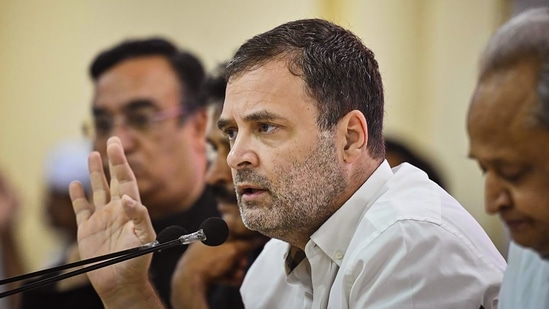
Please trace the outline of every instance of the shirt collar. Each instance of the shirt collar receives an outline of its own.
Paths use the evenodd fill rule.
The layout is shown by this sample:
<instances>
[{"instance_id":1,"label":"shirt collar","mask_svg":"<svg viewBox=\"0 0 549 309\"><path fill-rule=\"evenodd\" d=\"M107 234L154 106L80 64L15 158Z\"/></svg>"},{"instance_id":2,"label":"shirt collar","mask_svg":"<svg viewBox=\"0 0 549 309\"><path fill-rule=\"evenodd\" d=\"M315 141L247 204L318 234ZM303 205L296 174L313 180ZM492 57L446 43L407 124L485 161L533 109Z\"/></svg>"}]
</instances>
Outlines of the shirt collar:
<instances>
[{"instance_id":1,"label":"shirt collar","mask_svg":"<svg viewBox=\"0 0 549 309\"><path fill-rule=\"evenodd\" d=\"M393 175L391 168L385 159L360 188L330 217L311 237L305 248L308 256L314 247L318 247L335 263L340 266L350 242L358 225L364 214L380 195L386 190L385 185Z\"/></svg>"}]
</instances>

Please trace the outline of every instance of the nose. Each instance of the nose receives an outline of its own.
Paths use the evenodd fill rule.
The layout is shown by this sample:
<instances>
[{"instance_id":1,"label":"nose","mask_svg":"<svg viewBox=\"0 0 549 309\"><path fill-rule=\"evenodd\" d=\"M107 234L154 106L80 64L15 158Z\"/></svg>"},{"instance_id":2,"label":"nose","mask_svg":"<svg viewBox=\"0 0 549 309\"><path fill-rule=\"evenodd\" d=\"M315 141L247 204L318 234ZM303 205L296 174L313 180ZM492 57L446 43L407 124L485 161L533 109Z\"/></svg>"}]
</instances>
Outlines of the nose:
<instances>
[{"instance_id":1,"label":"nose","mask_svg":"<svg viewBox=\"0 0 549 309\"><path fill-rule=\"evenodd\" d=\"M505 184L495 173L491 172L487 172L485 182L485 208L487 213L491 214L495 214L499 212L512 206L512 200L511 195L509 189Z\"/></svg>"},{"instance_id":2,"label":"nose","mask_svg":"<svg viewBox=\"0 0 549 309\"><path fill-rule=\"evenodd\" d=\"M239 132L239 133L235 139L227 156L227 162L231 169L239 169L252 166L256 166L259 160L251 138Z\"/></svg>"}]
</instances>

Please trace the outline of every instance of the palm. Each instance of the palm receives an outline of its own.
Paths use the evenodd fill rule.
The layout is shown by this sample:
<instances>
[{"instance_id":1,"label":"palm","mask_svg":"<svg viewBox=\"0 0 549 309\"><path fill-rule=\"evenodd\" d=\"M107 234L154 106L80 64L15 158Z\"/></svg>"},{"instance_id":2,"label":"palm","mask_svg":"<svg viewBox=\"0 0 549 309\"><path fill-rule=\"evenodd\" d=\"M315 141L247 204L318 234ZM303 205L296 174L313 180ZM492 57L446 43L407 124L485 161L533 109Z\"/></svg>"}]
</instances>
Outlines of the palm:
<instances>
[{"instance_id":1,"label":"palm","mask_svg":"<svg viewBox=\"0 0 549 309\"><path fill-rule=\"evenodd\" d=\"M98 153L92 153L89 158L89 166L93 195L93 202L91 203L86 199L82 188L78 183L71 184L70 192L78 224L78 241L80 254L82 259L98 256L139 246L154 240L155 234L151 224L145 207L139 204L139 194L136 180L125 158L121 144L117 137L109 140L107 149L112 183L108 185L103 171L101 159ZM116 289L135 282L139 282L146 278L150 258L150 254L143 257L130 260L90 272L88 275L99 295L107 295L111 293L116 293ZM138 203L134 207L129 207L127 201L132 199Z\"/></svg>"}]
</instances>

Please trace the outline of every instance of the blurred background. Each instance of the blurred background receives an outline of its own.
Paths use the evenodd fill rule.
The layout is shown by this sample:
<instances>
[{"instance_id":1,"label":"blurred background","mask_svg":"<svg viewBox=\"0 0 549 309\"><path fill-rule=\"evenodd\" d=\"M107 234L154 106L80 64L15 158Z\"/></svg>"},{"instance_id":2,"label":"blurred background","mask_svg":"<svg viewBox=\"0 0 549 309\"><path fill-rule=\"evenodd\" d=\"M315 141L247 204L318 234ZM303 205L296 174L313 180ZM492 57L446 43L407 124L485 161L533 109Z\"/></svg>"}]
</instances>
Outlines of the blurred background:
<instances>
[{"instance_id":1,"label":"blurred background","mask_svg":"<svg viewBox=\"0 0 549 309\"><path fill-rule=\"evenodd\" d=\"M537 4L541 1L511 0L278 0L217 0L116 0L71 1L67 0L0 0L0 169L12 180L20 195L22 204L17 231L17 240L21 243L24 261L30 271L42 268L45 257L55 252L60 241L48 225L44 212L44 159L51 148L61 140L81 138L83 122L90 118L92 86L88 76L88 65L99 51L127 38L161 35L198 55L209 70L230 57L239 45L252 36L294 19L320 17L334 21L356 33L376 54L384 80L386 93L386 135L403 141L434 162L445 178L448 190L462 203L487 231L500 250L505 253L504 231L497 217L488 216L484 213L482 176L475 163L467 158L468 146L465 125L466 111L476 79L478 57L489 37L498 26L518 10Z\"/></svg>"}]
</instances>

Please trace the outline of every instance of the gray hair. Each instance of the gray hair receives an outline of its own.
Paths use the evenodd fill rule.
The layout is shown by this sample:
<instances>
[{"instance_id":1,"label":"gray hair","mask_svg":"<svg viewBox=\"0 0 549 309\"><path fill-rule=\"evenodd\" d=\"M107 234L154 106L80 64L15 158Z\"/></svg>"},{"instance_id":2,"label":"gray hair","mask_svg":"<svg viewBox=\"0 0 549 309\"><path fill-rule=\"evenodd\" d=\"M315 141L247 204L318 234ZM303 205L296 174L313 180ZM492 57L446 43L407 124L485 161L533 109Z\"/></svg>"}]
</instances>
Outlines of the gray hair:
<instances>
[{"instance_id":1,"label":"gray hair","mask_svg":"<svg viewBox=\"0 0 549 309\"><path fill-rule=\"evenodd\" d=\"M496 71L509 68L521 61L528 59L539 61L539 66L537 90L537 95L540 103L535 111L535 117L539 124L549 128L549 7L543 7L524 11L510 20L497 31L491 39L482 56L480 64L480 78L481 82L489 73Z\"/></svg>"}]
</instances>

